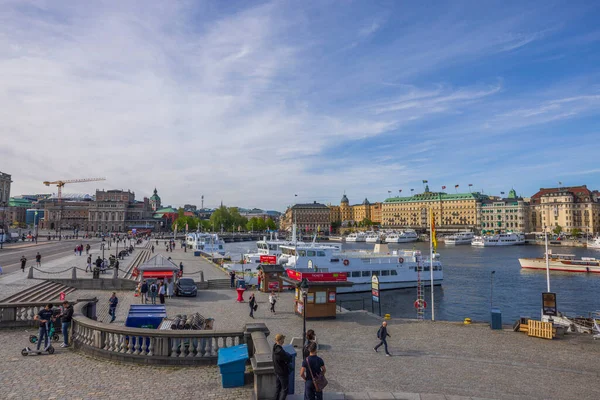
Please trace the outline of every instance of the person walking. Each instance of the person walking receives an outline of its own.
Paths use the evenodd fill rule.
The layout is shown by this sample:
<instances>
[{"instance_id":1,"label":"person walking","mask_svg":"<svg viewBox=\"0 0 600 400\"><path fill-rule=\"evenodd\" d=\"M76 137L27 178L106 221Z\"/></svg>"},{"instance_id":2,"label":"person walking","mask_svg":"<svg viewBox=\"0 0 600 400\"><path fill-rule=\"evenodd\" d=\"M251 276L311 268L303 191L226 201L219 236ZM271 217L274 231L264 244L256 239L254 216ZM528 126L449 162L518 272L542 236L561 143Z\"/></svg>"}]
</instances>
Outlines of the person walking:
<instances>
[{"instance_id":1,"label":"person walking","mask_svg":"<svg viewBox=\"0 0 600 400\"><path fill-rule=\"evenodd\" d=\"M163 281L159 285L158 292L159 294L160 304L165 304L165 293L166 287Z\"/></svg>"},{"instance_id":2,"label":"person walking","mask_svg":"<svg viewBox=\"0 0 600 400\"><path fill-rule=\"evenodd\" d=\"M327 372L323 359L317 355L317 344L313 342L309 345L309 356L303 359L300 375L305 382L305 391L304 400L323 400L323 388L318 386L316 379Z\"/></svg>"},{"instance_id":3,"label":"person walking","mask_svg":"<svg viewBox=\"0 0 600 400\"><path fill-rule=\"evenodd\" d=\"M257 309L257 305L254 293L251 293L249 300L250 313L249 316L253 318L254 318L254 311L258 310Z\"/></svg>"},{"instance_id":4,"label":"person walking","mask_svg":"<svg viewBox=\"0 0 600 400\"><path fill-rule=\"evenodd\" d=\"M24 272L26 265L27 260L24 255L23 255L20 260L21 264L22 273L23 272Z\"/></svg>"},{"instance_id":5,"label":"person walking","mask_svg":"<svg viewBox=\"0 0 600 400\"><path fill-rule=\"evenodd\" d=\"M152 245L151 250L152 253L154 253L154 245Z\"/></svg>"},{"instance_id":6,"label":"person walking","mask_svg":"<svg viewBox=\"0 0 600 400\"><path fill-rule=\"evenodd\" d=\"M277 300L276 301L276 296L273 290L270 294L269 296L270 310L274 315L275 313L275 304Z\"/></svg>"},{"instance_id":7,"label":"person walking","mask_svg":"<svg viewBox=\"0 0 600 400\"><path fill-rule=\"evenodd\" d=\"M101 269L103 261L100 256L98 256L95 262L96 268Z\"/></svg>"},{"instance_id":8,"label":"person walking","mask_svg":"<svg viewBox=\"0 0 600 400\"><path fill-rule=\"evenodd\" d=\"M89 243L87 244L86 245L86 254L89 254L89 251L91 247Z\"/></svg>"},{"instance_id":9,"label":"person walking","mask_svg":"<svg viewBox=\"0 0 600 400\"><path fill-rule=\"evenodd\" d=\"M39 355L40 348L43 340L44 342L44 350L49 347L50 341L48 336L49 328L49 324L52 323L53 315L52 309L54 305L50 303L38 312L34 319L40 322L39 330L39 334L37 342L37 350Z\"/></svg>"},{"instance_id":10,"label":"person walking","mask_svg":"<svg viewBox=\"0 0 600 400\"><path fill-rule=\"evenodd\" d=\"M387 331L387 321L383 321L377 333L377 337L380 341L380 343L373 348L376 353L377 349L382 345L384 345L386 356L391 356L388 350L387 339L387 337L391 337Z\"/></svg>"},{"instance_id":11,"label":"person walking","mask_svg":"<svg viewBox=\"0 0 600 400\"><path fill-rule=\"evenodd\" d=\"M62 312L57 316L61 318L61 329L63 336L63 342L60 347L69 347L69 332L71 324L73 314L74 310L72 306L66 299L63 303Z\"/></svg>"},{"instance_id":12,"label":"person walking","mask_svg":"<svg viewBox=\"0 0 600 400\"><path fill-rule=\"evenodd\" d=\"M140 295L142 304L145 304L148 300L148 291L149 289L146 280L143 280L140 290Z\"/></svg>"},{"instance_id":13,"label":"person walking","mask_svg":"<svg viewBox=\"0 0 600 400\"><path fill-rule=\"evenodd\" d=\"M115 261L114 268L116 271L117 276L118 276L119 270L119 261L117 258Z\"/></svg>"},{"instance_id":14,"label":"person walking","mask_svg":"<svg viewBox=\"0 0 600 400\"><path fill-rule=\"evenodd\" d=\"M109 300L109 314L112 318L111 317L110 323L114 322L116 318L116 310L118 303L118 299L116 295L116 292L113 292L113 293Z\"/></svg>"},{"instance_id":15,"label":"person walking","mask_svg":"<svg viewBox=\"0 0 600 400\"><path fill-rule=\"evenodd\" d=\"M167 290L168 298L171 299L174 293L174 283L173 279L169 279L168 281Z\"/></svg>"},{"instance_id":16,"label":"person walking","mask_svg":"<svg viewBox=\"0 0 600 400\"><path fill-rule=\"evenodd\" d=\"M41 267L41 257L42 257L40 253L38 251L35 258L36 258L36 263L37 267Z\"/></svg>"},{"instance_id":17,"label":"person walking","mask_svg":"<svg viewBox=\"0 0 600 400\"><path fill-rule=\"evenodd\" d=\"M235 271L231 271L229 272L230 280L230 286L231 288L235 288L235 275L236 277Z\"/></svg>"},{"instance_id":18,"label":"person walking","mask_svg":"<svg viewBox=\"0 0 600 400\"><path fill-rule=\"evenodd\" d=\"M89 269L91 273L92 269L92 256L90 255L89 254L87 258L86 271L87 274L88 270Z\"/></svg>"},{"instance_id":19,"label":"person walking","mask_svg":"<svg viewBox=\"0 0 600 400\"><path fill-rule=\"evenodd\" d=\"M183 272L184 266L182 262L180 262L179 267L181 276L182 274L183 276Z\"/></svg>"},{"instance_id":20,"label":"person walking","mask_svg":"<svg viewBox=\"0 0 600 400\"><path fill-rule=\"evenodd\" d=\"M282 333L275 336L275 343L273 347L272 357L274 366L274 370L276 377L276 389L275 400L286 400L289 388L290 363L292 362L292 356L283 349L285 337Z\"/></svg>"},{"instance_id":21,"label":"person walking","mask_svg":"<svg viewBox=\"0 0 600 400\"><path fill-rule=\"evenodd\" d=\"M152 282L149 288L149 290L151 301L152 304L156 304L156 298L158 291L158 287L156 283L157 282Z\"/></svg>"}]
</instances>

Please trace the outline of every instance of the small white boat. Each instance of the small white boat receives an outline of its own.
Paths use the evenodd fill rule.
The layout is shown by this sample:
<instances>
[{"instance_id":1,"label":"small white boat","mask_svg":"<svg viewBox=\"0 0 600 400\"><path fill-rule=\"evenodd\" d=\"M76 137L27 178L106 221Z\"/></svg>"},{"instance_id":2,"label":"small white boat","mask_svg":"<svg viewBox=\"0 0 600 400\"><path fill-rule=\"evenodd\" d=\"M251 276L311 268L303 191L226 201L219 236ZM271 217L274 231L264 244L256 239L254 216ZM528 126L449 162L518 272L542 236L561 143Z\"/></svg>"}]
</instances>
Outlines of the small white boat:
<instances>
[{"instance_id":1,"label":"small white boat","mask_svg":"<svg viewBox=\"0 0 600 400\"><path fill-rule=\"evenodd\" d=\"M549 254L548 267L550 271L576 272L585 273L600 273L600 260L590 257L583 257L580 259L576 259L574 254ZM538 258L524 258L518 259L522 269L531 269L546 270L546 259L544 254L544 257Z\"/></svg>"},{"instance_id":2,"label":"small white boat","mask_svg":"<svg viewBox=\"0 0 600 400\"><path fill-rule=\"evenodd\" d=\"M445 237L444 242L445 244L450 245L454 245L471 244L472 240L473 240L474 236L473 232L468 231L470 232L459 232L455 234Z\"/></svg>"},{"instance_id":3,"label":"small white boat","mask_svg":"<svg viewBox=\"0 0 600 400\"><path fill-rule=\"evenodd\" d=\"M205 233L190 233L186 235L186 245L191 249L195 251L200 251L204 255L212 256L213 254L225 255L224 247L225 243L217 234Z\"/></svg>"},{"instance_id":4,"label":"small white boat","mask_svg":"<svg viewBox=\"0 0 600 400\"><path fill-rule=\"evenodd\" d=\"M485 236L476 236L472 239L471 246L487 247L502 246L507 246L520 245L525 244L525 236L520 233L504 233L500 234Z\"/></svg>"},{"instance_id":5,"label":"small white boat","mask_svg":"<svg viewBox=\"0 0 600 400\"><path fill-rule=\"evenodd\" d=\"M349 234L346 238L346 242L366 242L366 234L363 232L356 232L358 233L353 233Z\"/></svg>"},{"instance_id":6,"label":"small white boat","mask_svg":"<svg viewBox=\"0 0 600 400\"><path fill-rule=\"evenodd\" d=\"M587 248L596 249L600 249L600 237L597 237L592 240L592 241L587 243Z\"/></svg>"},{"instance_id":7,"label":"small white boat","mask_svg":"<svg viewBox=\"0 0 600 400\"><path fill-rule=\"evenodd\" d=\"M407 229L402 231L399 233L394 232L387 235L386 238L386 243L404 243L413 242L418 240L417 232L411 229Z\"/></svg>"},{"instance_id":8,"label":"small white boat","mask_svg":"<svg viewBox=\"0 0 600 400\"><path fill-rule=\"evenodd\" d=\"M366 238L366 242L369 243L375 243L379 241L381 237L381 236L379 233L375 232L367 232Z\"/></svg>"}]
</instances>

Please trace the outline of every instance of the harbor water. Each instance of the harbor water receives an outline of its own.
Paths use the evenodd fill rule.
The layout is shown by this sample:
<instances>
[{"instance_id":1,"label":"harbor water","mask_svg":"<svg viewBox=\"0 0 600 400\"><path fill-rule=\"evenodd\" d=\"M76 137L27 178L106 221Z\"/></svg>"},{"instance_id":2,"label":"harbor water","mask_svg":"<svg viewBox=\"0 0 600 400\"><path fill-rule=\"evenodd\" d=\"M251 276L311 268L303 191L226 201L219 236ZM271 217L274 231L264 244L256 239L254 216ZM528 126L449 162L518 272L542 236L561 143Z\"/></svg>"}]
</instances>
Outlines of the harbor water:
<instances>
[{"instance_id":1,"label":"harbor water","mask_svg":"<svg viewBox=\"0 0 600 400\"><path fill-rule=\"evenodd\" d=\"M501 310L504 323L512 323L521 316L540 317L541 303L541 293L546 291L546 271L521 270L518 258L543 257L545 247L533 245L479 248L467 245L451 246L440 243L438 249L444 269L444 280L442 286L436 286L434 290L436 320L462 321L466 316L475 321L490 321L491 295L493 288L493 307ZM558 310L569 315L582 315L587 316L589 312L600 310L600 274L592 274L557 272L550 272L551 292L556 292ZM416 318L414 304L417 294L416 288L381 292L381 314L390 313L393 317ZM371 311L371 293L356 293L337 296L344 308L359 309L364 305L365 309ZM553 253L572 254L579 256L600 258L600 250L569 247L552 247ZM239 254L255 249L254 242L226 243L226 251L239 260ZM429 248L428 243L419 242L406 244L390 245L390 249L420 249L428 258ZM372 250L374 245L365 243L343 243L343 250L357 249ZM425 318L431 319L431 291L426 287L424 296L427 303ZM429 279L428 273L424 273L423 279ZM379 311L375 302L375 312Z\"/></svg>"}]
</instances>

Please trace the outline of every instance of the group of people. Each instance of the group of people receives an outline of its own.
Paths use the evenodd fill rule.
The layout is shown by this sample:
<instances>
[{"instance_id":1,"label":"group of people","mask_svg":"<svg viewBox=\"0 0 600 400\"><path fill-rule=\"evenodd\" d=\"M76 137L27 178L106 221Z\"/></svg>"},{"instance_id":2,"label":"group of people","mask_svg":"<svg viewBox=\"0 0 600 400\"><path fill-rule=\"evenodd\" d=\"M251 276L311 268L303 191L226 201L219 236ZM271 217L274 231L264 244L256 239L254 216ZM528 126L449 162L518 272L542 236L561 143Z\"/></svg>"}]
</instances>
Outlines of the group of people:
<instances>
[{"instance_id":1,"label":"group of people","mask_svg":"<svg viewBox=\"0 0 600 400\"><path fill-rule=\"evenodd\" d=\"M74 249L74 254L77 255L81 256L84 249L84 248L83 244L78 244ZM88 247L86 253L90 250L89 249ZM89 247L89 244L88 245Z\"/></svg>"},{"instance_id":2,"label":"group of people","mask_svg":"<svg viewBox=\"0 0 600 400\"><path fill-rule=\"evenodd\" d=\"M21 266L22 271L24 272L26 267L27 262L27 258L23 255L20 260ZM41 261L42 257L40 253L38 251L35 257L37 267L41 267Z\"/></svg>"},{"instance_id":3,"label":"group of people","mask_svg":"<svg viewBox=\"0 0 600 400\"><path fill-rule=\"evenodd\" d=\"M158 297L161 304L165 304L165 298L172 298L174 291L174 283L172 279L165 279L160 281L152 280L149 284L147 280L144 280L138 284L137 290L141 299L141 303L145 304L149 302L152 304L156 304L156 298Z\"/></svg>"},{"instance_id":4,"label":"group of people","mask_svg":"<svg viewBox=\"0 0 600 400\"><path fill-rule=\"evenodd\" d=\"M49 333L50 331L50 324L54 324L56 320L60 319L61 323L61 329L63 336L63 342L60 347L69 347L69 332L74 311L72 306L66 299L62 304L60 311L55 317L53 309L53 304L49 303L34 316L34 320L39 321L39 330L37 344L37 350L39 353L43 341L45 350L48 348L50 343Z\"/></svg>"}]
</instances>

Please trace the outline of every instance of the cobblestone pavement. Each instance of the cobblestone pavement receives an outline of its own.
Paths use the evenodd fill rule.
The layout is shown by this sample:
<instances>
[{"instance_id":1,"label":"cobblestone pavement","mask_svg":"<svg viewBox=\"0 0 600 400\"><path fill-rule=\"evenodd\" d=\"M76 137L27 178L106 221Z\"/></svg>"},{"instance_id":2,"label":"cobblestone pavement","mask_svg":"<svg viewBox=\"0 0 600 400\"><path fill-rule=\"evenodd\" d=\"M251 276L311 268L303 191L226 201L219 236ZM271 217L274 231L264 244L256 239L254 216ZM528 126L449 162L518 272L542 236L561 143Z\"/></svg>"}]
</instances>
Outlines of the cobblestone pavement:
<instances>
[{"instance_id":1,"label":"cobblestone pavement","mask_svg":"<svg viewBox=\"0 0 600 400\"><path fill-rule=\"evenodd\" d=\"M175 399L225 399L230 400L249 399L251 395L251 387L225 389L221 388L221 379L217 367L189 367L183 368L138 366L114 363L85 356L72 350L57 347L54 355L29 356L25 357L20 355L20 350L29 344L27 339L30 332L23 330L0 331L1 344L0 349L0 398L5 399L138 399L143 400L164 398Z\"/></svg>"}]
</instances>

